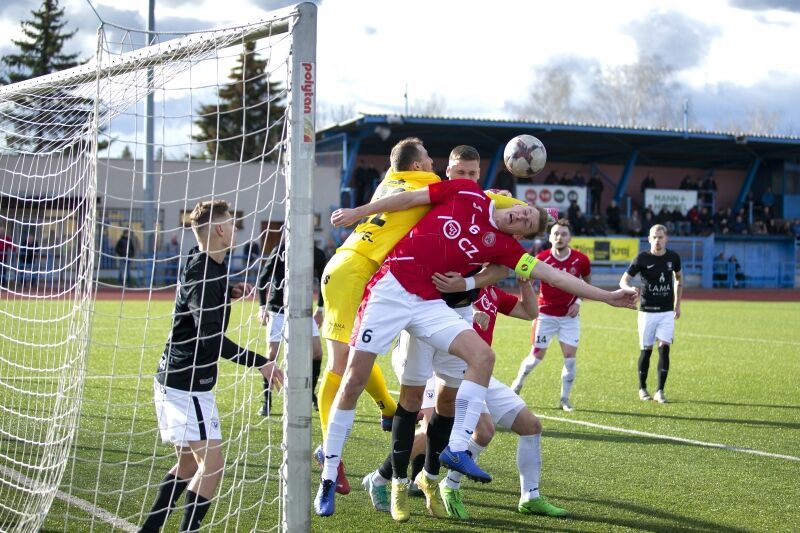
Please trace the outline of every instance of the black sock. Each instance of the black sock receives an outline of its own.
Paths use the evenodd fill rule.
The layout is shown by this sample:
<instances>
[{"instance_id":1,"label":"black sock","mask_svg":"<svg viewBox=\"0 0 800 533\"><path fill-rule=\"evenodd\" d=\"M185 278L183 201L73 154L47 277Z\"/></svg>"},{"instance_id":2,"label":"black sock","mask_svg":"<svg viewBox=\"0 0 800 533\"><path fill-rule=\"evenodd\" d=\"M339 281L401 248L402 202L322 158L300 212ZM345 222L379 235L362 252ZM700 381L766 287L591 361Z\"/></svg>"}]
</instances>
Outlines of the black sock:
<instances>
[{"instance_id":1,"label":"black sock","mask_svg":"<svg viewBox=\"0 0 800 533\"><path fill-rule=\"evenodd\" d=\"M271 393L270 384L269 380L264 379L263 383L264 403L267 407L267 411L271 409Z\"/></svg>"},{"instance_id":2,"label":"black sock","mask_svg":"<svg viewBox=\"0 0 800 533\"><path fill-rule=\"evenodd\" d=\"M417 454L413 459L411 463L411 467L412 471L411 478L412 480L416 478L417 474L421 471L425 465L426 459L426 454Z\"/></svg>"},{"instance_id":3,"label":"black sock","mask_svg":"<svg viewBox=\"0 0 800 533\"><path fill-rule=\"evenodd\" d=\"M321 366L322 360L312 360L312 396L316 389L318 381L321 371Z\"/></svg>"},{"instance_id":4,"label":"black sock","mask_svg":"<svg viewBox=\"0 0 800 533\"><path fill-rule=\"evenodd\" d=\"M407 477L409 461L414 438L418 412L411 412L407 411L399 404L393 418L392 433L392 457L393 477L402 479Z\"/></svg>"},{"instance_id":5,"label":"black sock","mask_svg":"<svg viewBox=\"0 0 800 533\"><path fill-rule=\"evenodd\" d=\"M666 383L669 369L669 361L670 345L665 344L658 347L659 356L658 367L658 390L663 390Z\"/></svg>"},{"instance_id":6,"label":"black sock","mask_svg":"<svg viewBox=\"0 0 800 533\"><path fill-rule=\"evenodd\" d=\"M439 456L448 443L454 422L454 417L448 417L439 415L435 410L428 424L427 429L427 443L425 463L425 468L426 472L432 475L438 475L440 468Z\"/></svg>"},{"instance_id":7,"label":"black sock","mask_svg":"<svg viewBox=\"0 0 800 533\"><path fill-rule=\"evenodd\" d=\"M158 488L155 501L147 517L140 530L141 533L158 532L175 506L175 503L182 494L188 485L189 480L181 479L169 472L163 479Z\"/></svg>"},{"instance_id":8,"label":"black sock","mask_svg":"<svg viewBox=\"0 0 800 533\"><path fill-rule=\"evenodd\" d=\"M210 506L210 501L204 497L190 490L186 494L184 515L179 532L193 532L199 530L201 522L205 516Z\"/></svg>"},{"instance_id":9,"label":"black sock","mask_svg":"<svg viewBox=\"0 0 800 533\"><path fill-rule=\"evenodd\" d=\"M646 389L646 382L649 369L649 364L652 353L652 347L641 349L640 356L638 362L638 369L640 389Z\"/></svg>"},{"instance_id":10,"label":"black sock","mask_svg":"<svg viewBox=\"0 0 800 533\"><path fill-rule=\"evenodd\" d=\"M392 457L391 453L387 455L385 460L378 469L378 473L386 480L391 480L393 476Z\"/></svg>"}]
</instances>

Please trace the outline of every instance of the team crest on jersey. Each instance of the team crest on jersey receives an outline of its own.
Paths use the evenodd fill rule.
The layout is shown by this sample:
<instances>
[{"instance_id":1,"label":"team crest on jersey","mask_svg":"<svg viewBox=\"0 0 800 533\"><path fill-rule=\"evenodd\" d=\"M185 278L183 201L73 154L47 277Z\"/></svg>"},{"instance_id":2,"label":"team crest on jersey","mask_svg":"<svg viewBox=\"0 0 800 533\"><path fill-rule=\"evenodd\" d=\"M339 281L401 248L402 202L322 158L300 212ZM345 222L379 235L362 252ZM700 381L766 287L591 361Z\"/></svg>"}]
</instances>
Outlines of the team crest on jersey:
<instances>
[{"instance_id":1,"label":"team crest on jersey","mask_svg":"<svg viewBox=\"0 0 800 533\"><path fill-rule=\"evenodd\" d=\"M460 235L461 231L460 225L457 220L450 219L445 222L443 226L443 232L445 236L449 239L456 239Z\"/></svg>"},{"instance_id":2,"label":"team crest on jersey","mask_svg":"<svg viewBox=\"0 0 800 533\"><path fill-rule=\"evenodd\" d=\"M496 240L496 234L493 232L488 232L483 235L482 241L485 246L492 246L495 244Z\"/></svg>"},{"instance_id":3,"label":"team crest on jersey","mask_svg":"<svg viewBox=\"0 0 800 533\"><path fill-rule=\"evenodd\" d=\"M577 274L577 269L575 267L571 267L569 270L569 273L574 276L578 275Z\"/></svg>"},{"instance_id":4,"label":"team crest on jersey","mask_svg":"<svg viewBox=\"0 0 800 533\"><path fill-rule=\"evenodd\" d=\"M669 261L667 263L667 268L671 270L672 268L672 263L673 262Z\"/></svg>"}]
</instances>

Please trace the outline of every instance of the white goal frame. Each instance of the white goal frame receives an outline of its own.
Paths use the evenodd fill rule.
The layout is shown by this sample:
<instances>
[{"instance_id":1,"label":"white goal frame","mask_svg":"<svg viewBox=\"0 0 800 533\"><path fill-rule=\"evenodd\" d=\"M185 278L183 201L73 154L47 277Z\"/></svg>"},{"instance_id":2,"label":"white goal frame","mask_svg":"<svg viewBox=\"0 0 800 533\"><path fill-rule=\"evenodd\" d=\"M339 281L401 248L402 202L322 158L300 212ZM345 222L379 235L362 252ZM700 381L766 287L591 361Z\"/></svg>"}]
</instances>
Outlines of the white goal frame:
<instances>
[{"instance_id":1,"label":"white goal frame","mask_svg":"<svg viewBox=\"0 0 800 533\"><path fill-rule=\"evenodd\" d=\"M288 130L284 166L287 175L286 250L286 285L288 295L286 305L288 336L285 351L286 371L282 450L283 459L280 471L281 527L283 531L309 531L311 526L311 486L312 394L311 368L312 334L311 327L313 280L313 251L310 245L314 240L313 181L315 151L317 6L307 2L270 13L270 17L255 24L198 33L124 54L104 62L101 56L85 65L0 88L0 95L13 102L14 94L21 99L67 85L96 83L91 147L87 153L91 158L93 195L97 197L98 126L100 81L104 78L133 71L144 70L165 61L179 49L201 54L220 48L288 32L293 34L289 65ZM84 250L88 268L94 268L95 224L88 224L84 241L91 251ZM60 472L52 476L53 486L36 490L49 490L48 508L60 485L67 463L63 461ZM94 276L89 275L81 291L95 295ZM81 382L85 381L86 362L71 370ZM26 523L25 527L40 528L46 512ZM85 338L82 344L84 360L89 344ZM78 410L83 397L83 385L78 392ZM74 447L75 427L69 437Z\"/></svg>"}]
</instances>

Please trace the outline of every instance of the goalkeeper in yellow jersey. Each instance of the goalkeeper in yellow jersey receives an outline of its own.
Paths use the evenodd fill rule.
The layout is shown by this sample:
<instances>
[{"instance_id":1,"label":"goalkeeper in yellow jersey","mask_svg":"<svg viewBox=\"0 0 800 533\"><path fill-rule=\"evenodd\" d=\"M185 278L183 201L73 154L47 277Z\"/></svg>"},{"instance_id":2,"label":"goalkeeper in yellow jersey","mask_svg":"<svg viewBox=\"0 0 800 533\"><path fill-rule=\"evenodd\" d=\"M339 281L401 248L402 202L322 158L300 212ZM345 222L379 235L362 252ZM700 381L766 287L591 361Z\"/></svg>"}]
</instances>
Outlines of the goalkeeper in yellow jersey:
<instances>
[{"instance_id":1,"label":"goalkeeper in yellow jersey","mask_svg":"<svg viewBox=\"0 0 800 533\"><path fill-rule=\"evenodd\" d=\"M326 340L328 356L326 368L322 376L319 393L319 412L323 436L326 432L329 413L342 380L350 348L349 343L355 318L367 283L396 244L429 210L431 206L425 205L402 211L372 216L360 223L327 264L322 276L321 289L324 300L324 318L321 334ZM397 193L421 188L442 180L431 171L433 163L419 138L407 138L397 143L392 149L390 156L391 167L373 195L372 201ZM381 410L381 426L384 431L390 431L397 404L388 392L382 372L376 363L373 367L365 388ZM349 493L349 484L344 474L344 468L340 462L336 491L342 494ZM496 271L490 274L479 274L475 282L479 288L497 281ZM467 178L477 182L480 176L449 175L455 157L462 153L456 149L451 154L447 175L451 178ZM519 202L514 199L492 195L500 207ZM316 460L322 465L323 452L320 446L315 452Z\"/></svg>"}]
</instances>

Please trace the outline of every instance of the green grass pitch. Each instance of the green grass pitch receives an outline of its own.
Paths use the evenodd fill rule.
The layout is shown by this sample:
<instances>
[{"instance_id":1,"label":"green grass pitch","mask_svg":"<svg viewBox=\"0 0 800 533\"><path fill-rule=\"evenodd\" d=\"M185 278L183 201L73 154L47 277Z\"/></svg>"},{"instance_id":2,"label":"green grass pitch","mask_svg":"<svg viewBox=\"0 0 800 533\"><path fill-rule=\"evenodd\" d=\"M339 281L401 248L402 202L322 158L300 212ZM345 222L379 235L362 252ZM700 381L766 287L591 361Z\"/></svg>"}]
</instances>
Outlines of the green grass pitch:
<instances>
[{"instance_id":1,"label":"green grass pitch","mask_svg":"<svg viewBox=\"0 0 800 533\"><path fill-rule=\"evenodd\" d=\"M619 531L800 531L800 461L791 458L751 454L742 449L800 458L800 303L686 301L677 326L666 393L671 403L663 405L638 400L636 313L587 302L582 311L582 335L572 399L577 411L568 414L557 409L562 355L554 344L521 393L531 409L544 418L542 494L573 513L569 519L522 516L515 512L519 488L515 461L516 435L500 431L480 462L495 478L488 486L465 481L465 499L473 520L464 523L426 517L423 500L412 499L412 520L396 526L389 515L373 511L359 480L378 465L389 449L390 437L379 430L377 410L366 395L361 400L355 426L343 455L353 492L337 498L336 514L329 518L312 517L312 531ZM173 462L170 449L156 441L151 378L169 326L170 302L98 302L75 456L63 478L61 489L136 524L154 496L147 483L158 481ZM227 453L226 475L220 498L206 520L214 531L268 530L277 526L280 509L276 472L280 460L281 420L257 417L260 383L255 373L222 360L218 395ZM529 324L502 316L495 333L496 377L509 384L529 346ZM45 530L63 530L66 515L70 531L107 530L111 527L57 497L45 523ZM253 314L250 303L237 305L230 335L264 351L264 334L251 322L241 322L240 313ZM398 390L386 356L380 358L390 389ZM656 353L651 362L650 390L654 393ZM168 530L177 530L179 512L168 521ZM238 438L248 425L253 425L248 442ZM320 441L318 419L314 416L314 442ZM22 453L21 449L5 445L4 453ZM314 493L319 469L314 465L312 487ZM737 450L703 446L699 443L720 444Z\"/></svg>"}]
</instances>

